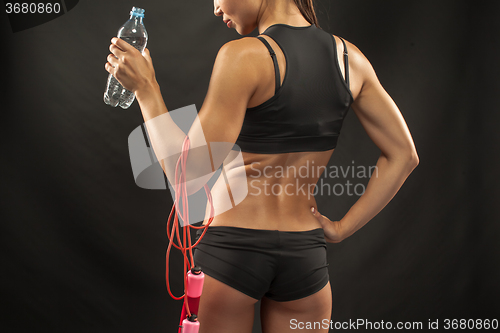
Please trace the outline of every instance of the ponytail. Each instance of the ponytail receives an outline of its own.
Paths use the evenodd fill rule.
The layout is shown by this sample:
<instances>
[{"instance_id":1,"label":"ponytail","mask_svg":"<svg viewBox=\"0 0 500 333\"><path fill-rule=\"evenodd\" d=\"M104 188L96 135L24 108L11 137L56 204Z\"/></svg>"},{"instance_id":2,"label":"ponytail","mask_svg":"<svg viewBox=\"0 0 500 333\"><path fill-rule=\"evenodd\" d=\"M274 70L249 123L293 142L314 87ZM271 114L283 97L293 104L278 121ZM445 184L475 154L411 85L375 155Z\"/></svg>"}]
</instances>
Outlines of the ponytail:
<instances>
[{"instance_id":1,"label":"ponytail","mask_svg":"<svg viewBox=\"0 0 500 333\"><path fill-rule=\"evenodd\" d=\"M294 0L294 2L300 11L302 15L309 23L314 24L319 28L320 28L318 22L314 9L313 4L313 0Z\"/></svg>"}]
</instances>

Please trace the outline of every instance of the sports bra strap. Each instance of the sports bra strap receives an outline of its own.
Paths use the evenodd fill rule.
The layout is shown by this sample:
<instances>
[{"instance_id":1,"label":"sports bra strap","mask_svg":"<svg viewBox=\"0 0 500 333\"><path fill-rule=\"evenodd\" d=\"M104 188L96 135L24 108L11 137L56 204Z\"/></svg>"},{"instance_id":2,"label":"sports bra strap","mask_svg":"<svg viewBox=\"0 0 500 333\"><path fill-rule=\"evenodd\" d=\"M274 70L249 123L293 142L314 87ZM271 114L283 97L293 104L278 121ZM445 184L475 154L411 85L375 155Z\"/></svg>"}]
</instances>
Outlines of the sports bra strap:
<instances>
[{"instance_id":1,"label":"sports bra strap","mask_svg":"<svg viewBox=\"0 0 500 333\"><path fill-rule=\"evenodd\" d=\"M348 53L346 44L344 40L340 37L339 37L341 40L343 44L344 50L344 56L345 74L345 80L348 88L350 89L349 78L349 72L348 57Z\"/></svg>"},{"instance_id":2,"label":"sports bra strap","mask_svg":"<svg viewBox=\"0 0 500 333\"><path fill-rule=\"evenodd\" d=\"M273 60L275 71L275 95L278 90L280 86L280 74L278 65L276 55L274 51L270 45L265 38L258 36L256 37L263 42L268 49Z\"/></svg>"}]
</instances>

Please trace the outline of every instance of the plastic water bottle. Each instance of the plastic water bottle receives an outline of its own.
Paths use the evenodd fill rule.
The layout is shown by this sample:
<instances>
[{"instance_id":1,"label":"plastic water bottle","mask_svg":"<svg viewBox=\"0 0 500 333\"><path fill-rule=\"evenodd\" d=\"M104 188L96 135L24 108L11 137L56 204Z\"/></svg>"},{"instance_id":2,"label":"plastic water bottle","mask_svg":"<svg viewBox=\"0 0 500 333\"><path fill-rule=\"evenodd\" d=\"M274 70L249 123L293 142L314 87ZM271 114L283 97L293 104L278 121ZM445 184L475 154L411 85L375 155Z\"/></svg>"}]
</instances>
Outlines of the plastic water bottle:
<instances>
[{"instance_id":1,"label":"plastic water bottle","mask_svg":"<svg viewBox=\"0 0 500 333\"><path fill-rule=\"evenodd\" d=\"M142 53L146 47L148 36L147 32L143 23L144 14L145 10L137 7L133 7L129 19L119 30L117 36L118 37L124 40L134 47ZM109 74L107 82L107 87L104 96L105 103L114 107L118 105L124 109L127 109L133 102L136 96L132 92L126 89L116 80L112 74Z\"/></svg>"}]
</instances>

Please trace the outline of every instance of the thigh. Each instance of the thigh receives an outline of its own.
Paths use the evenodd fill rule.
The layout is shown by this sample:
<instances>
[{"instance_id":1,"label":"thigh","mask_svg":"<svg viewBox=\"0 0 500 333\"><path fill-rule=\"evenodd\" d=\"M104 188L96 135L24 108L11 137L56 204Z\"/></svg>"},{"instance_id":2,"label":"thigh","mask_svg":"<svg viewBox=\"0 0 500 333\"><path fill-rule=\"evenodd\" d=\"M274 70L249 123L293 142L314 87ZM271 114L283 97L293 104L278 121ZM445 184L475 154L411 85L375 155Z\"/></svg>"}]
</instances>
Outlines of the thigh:
<instances>
[{"instance_id":1,"label":"thigh","mask_svg":"<svg viewBox=\"0 0 500 333\"><path fill-rule=\"evenodd\" d=\"M300 328L307 329L308 332L329 332L328 326L330 322L332 305L332 300L330 282L324 288L312 295L296 300L285 302L280 302L272 300L268 298L263 298L261 304L261 321L263 333L288 332L295 332ZM309 323L311 330L306 326Z\"/></svg>"},{"instance_id":2,"label":"thigh","mask_svg":"<svg viewBox=\"0 0 500 333\"><path fill-rule=\"evenodd\" d=\"M205 274L203 291L200 300L200 304L198 316L200 324L200 329L199 333L251 333L254 319L254 306L257 300Z\"/></svg>"}]
</instances>

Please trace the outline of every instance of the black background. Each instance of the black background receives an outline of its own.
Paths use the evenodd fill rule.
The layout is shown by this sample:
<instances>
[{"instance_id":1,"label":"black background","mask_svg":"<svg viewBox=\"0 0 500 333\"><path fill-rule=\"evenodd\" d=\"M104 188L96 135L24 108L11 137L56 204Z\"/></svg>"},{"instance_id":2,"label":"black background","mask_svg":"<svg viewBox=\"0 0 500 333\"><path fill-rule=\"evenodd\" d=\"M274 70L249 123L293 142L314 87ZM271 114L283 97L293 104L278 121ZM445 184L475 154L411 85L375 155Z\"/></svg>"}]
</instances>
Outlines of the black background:
<instances>
[{"instance_id":1,"label":"black background","mask_svg":"<svg viewBox=\"0 0 500 333\"><path fill-rule=\"evenodd\" d=\"M67 13L45 24L14 33L4 12L0 16L3 41L1 162L1 297L4 309L0 314L1 327L10 332L40 331L65 332L176 332L181 304L168 296L164 281L166 238L164 225L172 204L168 191L143 190L134 184L126 140L131 131L144 122L136 101L129 110L108 107L102 100L107 74L104 68L110 40L125 21L132 6L145 8L145 24L150 37L148 45L167 107L171 110L195 103L199 111L204 99L217 51L225 42L242 37L213 15L213 0L167 1L82 1ZM364 228L340 244L330 245L328 252L333 295L333 320L422 321L425 328L429 319L500 319L499 292L500 271L498 167L499 163L499 59L500 1L480 1L320 0L315 8L322 28L355 44L371 61L384 87L398 104L414 138L421 162L391 203ZM330 165L374 165L379 153L351 111ZM345 195L317 197L320 212L333 219L341 218L358 197ZM174 294L182 294L180 254L175 253L172 264Z\"/></svg>"}]
</instances>

